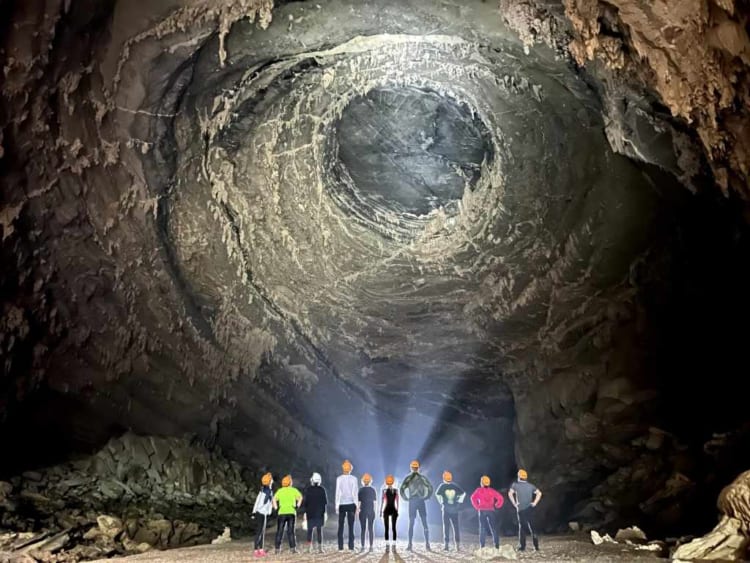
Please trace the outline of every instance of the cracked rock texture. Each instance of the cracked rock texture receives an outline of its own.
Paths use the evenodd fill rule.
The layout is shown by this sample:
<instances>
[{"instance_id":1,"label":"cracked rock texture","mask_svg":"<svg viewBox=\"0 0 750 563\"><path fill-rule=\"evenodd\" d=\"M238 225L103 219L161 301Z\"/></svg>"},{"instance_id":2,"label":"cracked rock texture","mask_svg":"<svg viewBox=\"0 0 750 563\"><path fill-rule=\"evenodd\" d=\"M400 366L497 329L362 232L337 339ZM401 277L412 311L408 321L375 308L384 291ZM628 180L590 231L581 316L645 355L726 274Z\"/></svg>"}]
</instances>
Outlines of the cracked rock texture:
<instances>
[{"instance_id":1,"label":"cracked rock texture","mask_svg":"<svg viewBox=\"0 0 750 563\"><path fill-rule=\"evenodd\" d=\"M184 436L256 472L333 473L346 456L359 471L399 473L416 456L434 479L448 466L462 483L474 482L484 472L507 484L521 465L546 494L539 515L546 528L566 528L569 520L600 527L637 524L648 531L702 531L714 524L713 502L721 487L749 465L746 357L750 270L747 212L747 7L744 3L597 1L452 2L323 0L314 2L160 0L148 2L0 1L0 186L0 355L0 439L24 455L2 457L1 478L97 451L116 435Z\"/></svg>"}]
</instances>

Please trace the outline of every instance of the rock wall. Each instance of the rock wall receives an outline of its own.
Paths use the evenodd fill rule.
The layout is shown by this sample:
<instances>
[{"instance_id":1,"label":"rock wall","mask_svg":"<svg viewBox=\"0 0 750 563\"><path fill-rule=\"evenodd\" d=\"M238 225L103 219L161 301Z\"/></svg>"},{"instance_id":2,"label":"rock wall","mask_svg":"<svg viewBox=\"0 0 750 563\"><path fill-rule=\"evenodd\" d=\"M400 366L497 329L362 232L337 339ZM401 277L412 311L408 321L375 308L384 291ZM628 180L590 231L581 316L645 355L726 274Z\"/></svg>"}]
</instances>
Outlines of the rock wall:
<instances>
[{"instance_id":1,"label":"rock wall","mask_svg":"<svg viewBox=\"0 0 750 563\"><path fill-rule=\"evenodd\" d=\"M77 557L92 558L156 548L162 549L208 542L226 527L244 534L252 527L251 516L255 490L247 481L257 482L259 476L184 438L143 437L127 433L109 443L95 454L63 464L24 473L0 484L0 527L15 531L0 537L0 548L20 553L35 551L46 552L65 552L71 562Z\"/></svg>"}]
</instances>

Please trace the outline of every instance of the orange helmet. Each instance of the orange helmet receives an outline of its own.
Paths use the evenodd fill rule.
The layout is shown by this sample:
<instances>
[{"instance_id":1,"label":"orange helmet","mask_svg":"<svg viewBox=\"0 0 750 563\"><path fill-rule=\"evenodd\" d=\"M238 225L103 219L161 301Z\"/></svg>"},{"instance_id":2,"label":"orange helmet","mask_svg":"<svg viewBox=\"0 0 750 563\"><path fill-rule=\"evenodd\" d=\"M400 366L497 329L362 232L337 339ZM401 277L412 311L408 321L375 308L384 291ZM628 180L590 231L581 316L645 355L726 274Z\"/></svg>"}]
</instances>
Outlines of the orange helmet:
<instances>
[{"instance_id":1,"label":"orange helmet","mask_svg":"<svg viewBox=\"0 0 750 563\"><path fill-rule=\"evenodd\" d=\"M287 475L283 477L282 482L282 487L288 487L292 485L292 479L291 475Z\"/></svg>"},{"instance_id":2,"label":"orange helmet","mask_svg":"<svg viewBox=\"0 0 750 563\"><path fill-rule=\"evenodd\" d=\"M270 486L273 481L272 475L271 473L267 473L262 476L261 481L262 485L265 486Z\"/></svg>"},{"instance_id":3,"label":"orange helmet","mask_svg":"<svg viewBox=\"0 0 750 563\"><path fill-rule=\"evenodd\" d=\"M342 464L342 468L343 472L348 474L352 472L353 468L352 464L349 460L345 460Z\"/></svg>"},{"instance_id":4,"label":"orange helmet","mask_svg":"<svg viewBox=\"0 0 750 563\"><path fill-rule=\"evenodd\" d=\"M452 482L453 478L452 474L451 472L446 470L445 472L444 470L442 477L445 482L448 483Z\"/></svg>"},{"instance_id":5,"label":"orange helmet","mask_svg":"<svg viewBox=\"0 0 750 563\"><path fill-rule=\"evenodd\" d=\"M363 484L363 485L367 486L368 485L372 482L372 477L369 473L365 473L362 477L361 480Z\"/></svg>"},{"instance_id":6,"label":"orange helmet","mask_svg":"<svg viewBox=\"0 0 750 563\"><path fill-rule=\"evenodd\" d=\"M489 476L485 475L483 476L482 476L480 481L481 485L485 487L489 487L491 483L491 480Z\"/></svg>"},{"instance_id":7,"label":"orange helmet","mask_svg":"<svg viewBox=\"0 0 750 563\"><path fill-rule=\"evenodd\" d=\"M518 479L525 480L528 478L528 474L526 470L522 469L519 469L518 472Z\"/></svg>"},{"instance_id":8,"label":"orange helmet","mask_svg":"<svg viewBox=\"0 0 750 563\"><path fill-rule=\"evenodd\" d=\"M393 486L395 482L395 479L393 475L387 475L385 479L385 484L388 486Z\"/></svg>"},{"instance_id":9,"label":"orange helmet","mask_svg":"<svg viewBox=\"0 0 750 563\"><path fill-rule=\"evenodd\" d=\"M420 464L418 460L413 460L410 465L411 470L415 471L420 469Z\"/></svg>"}]
</instances>

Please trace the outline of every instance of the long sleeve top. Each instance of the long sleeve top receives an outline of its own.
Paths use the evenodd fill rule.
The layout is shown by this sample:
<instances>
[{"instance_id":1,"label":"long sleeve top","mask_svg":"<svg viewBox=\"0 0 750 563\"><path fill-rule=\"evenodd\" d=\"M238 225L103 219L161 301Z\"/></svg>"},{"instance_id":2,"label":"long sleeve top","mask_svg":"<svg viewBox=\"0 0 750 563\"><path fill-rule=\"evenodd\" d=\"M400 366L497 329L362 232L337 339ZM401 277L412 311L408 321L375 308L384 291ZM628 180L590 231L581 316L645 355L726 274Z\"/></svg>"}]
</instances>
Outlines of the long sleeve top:
<instances>
[{"instance_id":1,"label":"long sleeve top","mask_svg":"<svg viewBox=\"0 0 750 563\"><path fill-rule=\"evenodd\" d=\"M335 504L336 508L342 505L357 504L358 498L359 485L356 477L352 475L340 475L337 479L336 483Z\"/></svg>"},{"instance_id":2,"label":"long sleeve top","mask_svg":"<svg viewBox=\"0 0 750 563\"><path fill-rule=\"evenodd\" d=\"M500 508L503 506L504 500L501 494L491 487L480 487L475 490L471 497L471 502L474 508L478 511L492 511Z\"/></svg>"}]
</instances>

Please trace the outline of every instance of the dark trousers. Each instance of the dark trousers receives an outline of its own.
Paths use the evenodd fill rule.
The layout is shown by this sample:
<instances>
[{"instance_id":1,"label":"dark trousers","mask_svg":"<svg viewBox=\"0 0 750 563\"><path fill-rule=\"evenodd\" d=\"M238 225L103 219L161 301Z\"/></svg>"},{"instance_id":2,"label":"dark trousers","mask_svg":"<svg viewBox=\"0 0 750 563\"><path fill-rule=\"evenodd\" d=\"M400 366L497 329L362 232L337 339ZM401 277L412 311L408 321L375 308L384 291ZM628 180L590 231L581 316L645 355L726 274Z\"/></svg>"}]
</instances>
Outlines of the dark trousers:
<instances>
[{"instance_id":1,"label":"dark trousers","mask_svg":"<svg viewBox=\"0 0 750 563\"><path fill-rule=\"evenodd\" d=\"M255 544L255 550L263 549L264 547L265 534L267 522L267 515L262 515L262 518L259 518L259 526L256 537Z\"/></svg>"},{"instance_id":2,"label":"dark trousers","mask_svg":"<svg viewBox=\"0 0 750 563\"><path fill-rule=\"evenodd\" d=\"M348 527L348 546L350 550L354 550L354 522L356 510L356 504L339 505L338 532L338 544L339 550L342 550L344 545L344 523L346 519Z\"/></svg>"},{"instance_id":3,"label":"dark trousers","mask_svg":"<svg viewBox=\"0 0 750 563\"><path fill-rule=\"evenodd\" d=\"M485 548L485 542L488 534L491 534L494 541L494 546L499 549L499 536L495 529L495 516L494 511L479 511L479 526L480 546Z\"/></svg>"},{"instance_id":4,"label":"dark trousers","mask_svg":"<svg viewBox=\"0 0 750 563\"><path fill-rule=\"evenodd\" d=\"M443 528L445 547L448 547L450 542L450 530L453 529L453 534L456 545L460 545L460 539L459 516L458 512L452 513L443 510Z\"/></svg>"},{"instance_id":5,"label":"dark trousers","mask_svg":"<svg viewBox=\"0 0 750 563\"><path fill-rule=\"evenodd\" d=\"M531 534L534 547L538 550L539 548L539 541L533 527L533 516L534 508L530 507L526 509L518 511L519 546L521 549L525 549L526 543L527 533Z\"/></svg>"},{"instance_id":6,"label":"dark trousers","mask_svg":"<svg viewBox=\"0 0 750 563\"><path fill-rule=\"evenodd\" d=\"M363 549L365 545L365 535L367 530L369 537L369 546L372 547L374 540L374 525L375 515L374 511L371 512L361 511L359 517L361 529L361 545Z\"/></svg>"},{"instance_id":7,"label":"dark trousers","mask_svg":"<svg viewBox=\"0 0 750 563\"><path fill-rule=\"evenodd\" d=\"M277 530L275 540L275 548L279 549L282 543L285 526L287 529L288 540L290 548L296 548L295 527L295 522L296 518L295 515L279 515L277 521Z\"/></svg>"},{"instance_id":8,"label":"dark trousers","mask_svg":"<svg viewBox=\"0 0 750 563\"><path fill-rule=\"evenodd\" d=\"M391 524L393 540L396 541L397 539L397 534L396 529L397 525L398 513L396 512L384 512L383 516L385 532L385 536L384 537L387 542L389 539L389 519Z\"/></svg>"},{"instance_id":9,"label":"dark trousers","mask_svg":"<svg viewBox=\"0 0 750 563\"><path fill-rule=\"evenodd\" d=\"M317 530L317 540L319 545L322 545L322 528L324 525L324 518L308 518L307 525L307 542L311 544L313 537L313 529Z\"/></svg>"},{"instance_id":10,"label":"dark trousers","mask_svg":"<svg viewBox=\"0 0 750 563\"><path fill-rule=\"evenodd\" d=\"M414 499L409 501L409 516L408 539L409 546L412 544L415 520L417 515L419 515L423 530L425 542L429 546L429 529L427 523L425 501L421 499Z\"/></svg>"}]
</instances>

